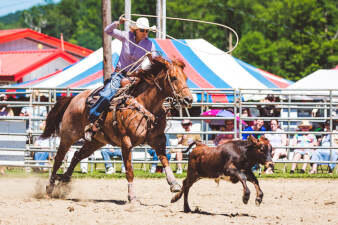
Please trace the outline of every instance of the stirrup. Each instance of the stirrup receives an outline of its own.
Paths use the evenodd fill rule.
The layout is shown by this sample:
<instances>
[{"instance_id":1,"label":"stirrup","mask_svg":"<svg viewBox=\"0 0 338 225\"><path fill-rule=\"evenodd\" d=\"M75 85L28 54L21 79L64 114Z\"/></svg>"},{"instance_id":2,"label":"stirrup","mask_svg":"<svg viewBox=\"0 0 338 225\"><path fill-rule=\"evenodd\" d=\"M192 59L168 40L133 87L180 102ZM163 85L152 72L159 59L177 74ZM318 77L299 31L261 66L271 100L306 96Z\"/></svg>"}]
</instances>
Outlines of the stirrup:
<instances>
[{"instance_id":1,"label":"stirrup","mask_svg":"<svg viewBox=\"0 0 338 225\"><path fill-rule=\"evenodd\" d=\"M84 139L90 142L92 141L92 137L96 134L95 133L93 129L94 125L95 124L91 123L87 125L86 126L84 130Z\"/></svg>"}]
</instances>

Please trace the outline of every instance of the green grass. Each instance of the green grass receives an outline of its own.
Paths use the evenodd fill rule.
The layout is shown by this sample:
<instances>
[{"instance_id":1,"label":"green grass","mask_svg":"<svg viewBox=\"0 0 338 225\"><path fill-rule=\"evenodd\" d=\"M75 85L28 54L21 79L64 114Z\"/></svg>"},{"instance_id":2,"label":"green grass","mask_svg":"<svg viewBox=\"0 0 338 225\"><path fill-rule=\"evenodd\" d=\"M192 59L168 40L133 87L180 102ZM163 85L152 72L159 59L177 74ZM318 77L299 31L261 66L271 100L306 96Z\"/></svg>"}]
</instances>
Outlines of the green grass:
<instances>
[{"instance_id":1,"label":"green grass","mask_svg":"<svg viewBox=\"0 0 338 225\"><path fill-rule=\"evenodd\" d=\"M255 173L257 177L270 179L277 178L330 178L337 179L338 175L335 168L333 174L329 174L327 170L327 166L325 165L322 166L323 172L319 169L317 174L308 174L309 166L308 167L307 173L303 174L295 172L294 174L289 174L291 164L286 164L286 171L288 172L283 172L284 164L275 164L275 174L269 175L262 173L260 176L257 171ZM88 174L82 174L79 165L74 169L73 178L88 178L111 179L111 178L118 179L125 179L125 174L120 172L120 165L116 164L116 173L111 175L105 175L104 164L98 164L96 168L91 171L91 163L88 168ZM5 176L0 176L0 177L25 177L27 176L49 178L49 172L26 172L24 168L12 168L7 170ZM134 176L137 178L165 178L165 174L161 173L157 173L153 174L149 173L149 165L145 165L143 168L141 164L134 164ZM186 178L186 171L184 171L183 174L174 174L178 178ZM176 166L172 165L173 172L176 170ZM302 164L299 164L298 167L301 168ZM184 169L188 168L185 164ZM62 170L59 170L59 173L62 173Z\"/></svg>"}]
</instances>

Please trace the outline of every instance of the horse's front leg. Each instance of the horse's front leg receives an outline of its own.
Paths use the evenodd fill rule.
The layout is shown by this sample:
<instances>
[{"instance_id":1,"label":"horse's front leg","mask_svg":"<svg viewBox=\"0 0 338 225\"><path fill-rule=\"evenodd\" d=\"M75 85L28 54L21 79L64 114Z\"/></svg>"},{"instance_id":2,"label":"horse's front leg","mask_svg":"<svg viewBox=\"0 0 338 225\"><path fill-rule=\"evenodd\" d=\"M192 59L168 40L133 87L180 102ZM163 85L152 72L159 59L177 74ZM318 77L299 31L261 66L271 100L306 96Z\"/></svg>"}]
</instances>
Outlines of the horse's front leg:
<instances>
[{"instance_id":1,"label":"horse's front leg","mask_svg":"<svg viewBox=\"0 0 338 225\"><path fill-rule=\"evenodd\" d=\"M131 154L132 146L131 141L129 136L124 136L122 139L122 154L124 163L126 170L126 178L128 182L128 200L129 202L133 202L136 200L136 196L135 196L133 184L134 176L131 159Z\"/></svg>"},{"instance_id":2,"label":"horse's front leg","mask_svg":"<svg viewBox=\"0 0 338 225\"><path fill-rule=\"evenodd\" d=\"M256 201L255 199L256 206L259 206L261 204L263 197L263 193L261 189L260 188L259 183L257 179L254 174L253 174L251 170L247 170L246 172L245 170L245 173L249 182L253 183L255 187L256 191Z\"/></svg>"},{"instance_id":3,"label":"horse's front leg","mask_svg":"<svg viewBox=\"0 0 338 225\"><path fill-rule=\"evenodd\" d=\"M181 186L178 184L169 164L169 162L166 156L166 136L163 134L152 140L152 143L150 143L151 147L155 149L156 153L164 168L166 175L166 179L168 183L170 186L170 191L173 192L178 192L181 190Z\"/></svg>"}]
</instances>

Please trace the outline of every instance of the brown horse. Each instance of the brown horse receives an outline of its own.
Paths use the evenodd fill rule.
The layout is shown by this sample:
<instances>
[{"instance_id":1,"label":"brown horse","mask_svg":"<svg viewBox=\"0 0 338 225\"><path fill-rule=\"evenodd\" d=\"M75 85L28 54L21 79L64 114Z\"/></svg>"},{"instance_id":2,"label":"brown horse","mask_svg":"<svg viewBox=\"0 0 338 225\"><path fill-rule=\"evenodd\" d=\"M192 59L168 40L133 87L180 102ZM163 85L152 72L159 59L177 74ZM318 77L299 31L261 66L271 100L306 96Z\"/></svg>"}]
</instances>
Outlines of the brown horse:
<instances>
[{"instance_id":1,"label":"brown horse","mask_svg":"<svg viewBox=\"0 0 338 225\"><path fill-rule=\"evenodd\" d=\"M44 138L50 137L53 133L57 133L61 139L60 144L55 159L51 176L46 190L48 195L52 194L56 180L63 182L69 182L74 169L78 162L85 158L89 157L93 152L107 144L118 146L122 147L122 154L124 163L126 170L126 176L128 183L128 200L132 202L135 198L133 187L133 181L134 177L131 160L131 151L134 146L147 143L155 150L159 158L165 169L166 174L166 178L172 192L176 192L180 190L180 186L177 182L170 167L165 153L166 143L166 138L164 132L166 125L166 114L162 105L167 97L172 97L184 107L190 107L193 99L189 89L186 84L187 76L183 71L184 67L184 63L178 60L174 60L169 62L160 57L151 60L151 65L147 69L139 71L136 75L142 80L134 88L131 92L134 97L141 106L146 111L150 112L155 118L154 122L150 122L142 111L129 107L118 109L115 114L112 112L108 112L101 131L96 135L92 141L85 141L81 149L75 153L68 170L63 174L56 174L70 146L84 136L84 129L88 123L89 110L85 103L92 90L87 90L74 97L66 97L60 99L49 113L46 120L46 128L41 136Z\"/></svg>"}]
</instances>

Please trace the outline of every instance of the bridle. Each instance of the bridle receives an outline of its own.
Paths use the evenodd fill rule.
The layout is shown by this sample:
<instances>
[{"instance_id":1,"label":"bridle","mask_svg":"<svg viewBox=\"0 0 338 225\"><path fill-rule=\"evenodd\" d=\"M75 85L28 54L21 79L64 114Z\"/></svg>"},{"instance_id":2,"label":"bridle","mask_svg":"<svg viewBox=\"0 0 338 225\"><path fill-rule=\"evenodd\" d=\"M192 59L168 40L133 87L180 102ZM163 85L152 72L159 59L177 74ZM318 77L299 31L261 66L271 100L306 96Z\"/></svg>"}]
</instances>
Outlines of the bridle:
<instances>
[{"instance_id":1,"label":"bridle","mask_svg":"<svg viewBox=\"0 0 338 225\"><path fill-rule=\"evenodd\" d=\"M167 69L165 75L164 80L168 80L167 81L171 90L171 96L168 97L166 101L169 102L172 107L181 106L182 102L184 102L183 99L183 97L181 97L181 93L184 92L182 91L189 88L186 86L177 91L175 89L173 85L173 82L177 81L177 78L175 77L171 78L169 72L170 69ZM162 89L159 84L158 81L162 76L157 76L153 81L158 90L162 91ZM173 64L169 65L172 66L172 65Z\"/></svg>"}]
</instances>

